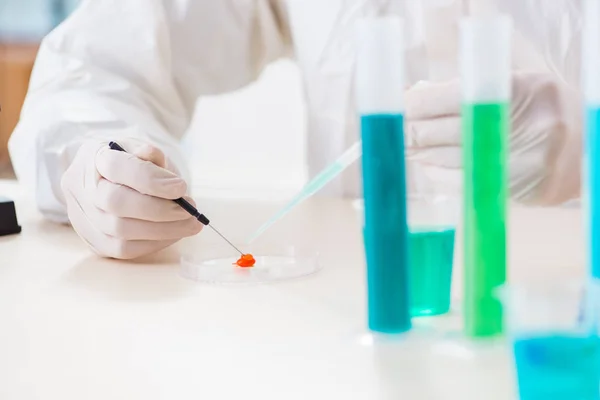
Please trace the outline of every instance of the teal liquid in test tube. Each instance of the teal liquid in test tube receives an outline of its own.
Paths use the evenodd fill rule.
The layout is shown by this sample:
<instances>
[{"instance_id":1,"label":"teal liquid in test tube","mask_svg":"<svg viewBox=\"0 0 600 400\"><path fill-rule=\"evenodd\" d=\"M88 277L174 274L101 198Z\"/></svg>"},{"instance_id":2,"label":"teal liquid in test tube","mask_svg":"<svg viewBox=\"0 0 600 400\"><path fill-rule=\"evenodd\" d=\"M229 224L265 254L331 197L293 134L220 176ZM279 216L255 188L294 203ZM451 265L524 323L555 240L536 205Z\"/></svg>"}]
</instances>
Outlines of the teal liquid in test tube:
<instances>
[{"instance_id":1,"label":"teal liquid in test tube","mask_svg":"<svg viewBox=\"0 0 600 400\"><path fill-rule=\"evenodd\" d=\"M412 318L441 315L450 311L452 278L456 227L458 212L458 198L422 193L411 193L410 188L406 203L409 229L408 251L409 257L409 279L410 309ZM357 201L354 206L360 214L360 223L364 225L364 201ZM407 162L407 177L416 172L410 170L415 166Z\"/></svg>"},{"instance_id":2,"label":"teal liquid in test tube","mask_svg":"<svg viewBox=\"0 0 600 400\"><path fill-rule=\"evenodd\" d=\"M464 264L465 287L464 303L465 333L471 337L486 337L498 335L503 332L503 319L502 306L495 292L506 280L506 222L507 186L507 148L509 132L509 107L511 82L510 67L510 20L502 15L479 18L465 18L461 25L462 122L464 182Z\"/></svg>"},{"instance_id":3,"label":"teal liquid in test tube","mask_svg":"<svg viewBox=\"0 0 600 400\"><path fill-rule=\"evenodd\" d=\"M390 334L406 332L411 329L408 283L408 240L403 123L403 64L402 25L399 17L383 17L360 20L357 27L357 55L356 88L362 143L362 164L364 207L364 240L367 269L368 326L371 331Z\"/></svg>"},{"instance_id":4,"label":"teal liquid in test tube","mask_svg":"<svg viewBox=\"0 0 600 400\"><path fill-rule=\"evenodd\" d=\"M455 230L454 226L442 227L434 227L419 226L410 228L409 253L410 257L411 303L411 316L429 316L445 314L450 310L451 287L455 236Z\"/></svg>"},{"instance_id":5,"label":"teal liquid in test tube","mask_svg":"<svg viewBox=\"0 0 600 400\"><path fill-rule=\"evenodd\" d=\"M584 152L583 181L582 199L585 206L584 218L588 242L587 241L589 277L597 283L600 278L600 35L600 0L584 0L583 5L584 26L582 34L582 71L585 107ZM599 299L590 299L590 301L598 303Z\"/></svg>"}]
</instances>

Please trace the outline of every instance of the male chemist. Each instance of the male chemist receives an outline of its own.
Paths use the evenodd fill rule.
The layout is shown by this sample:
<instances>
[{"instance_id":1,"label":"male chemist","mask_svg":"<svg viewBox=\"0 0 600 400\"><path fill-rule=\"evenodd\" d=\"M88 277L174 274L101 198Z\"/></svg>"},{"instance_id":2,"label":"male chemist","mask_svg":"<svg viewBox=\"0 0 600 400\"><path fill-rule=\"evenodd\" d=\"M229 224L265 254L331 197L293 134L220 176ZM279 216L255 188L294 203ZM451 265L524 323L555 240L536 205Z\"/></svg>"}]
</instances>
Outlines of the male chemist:
<instances>
[{"instance_id":1,"label":"male chemist","mask_svg":"<svg viewBox=\"0 0 600 400\"><path fill-rule=\"evenodd\" d=\"M202 226L170 200L187 195L187 169L177 143L187 130L199 97L234 91L254 81L268 64L285 56L296 60L302 73L308 113L308 163L311 176L326 165L358 138L352 93L353 51L353 28L356 18L398 12L394 0L85 0L69 18L42 41L21 118L8 146L19 181L34 191L38 207L45 217L58 222L70 222L82 239L99 255L127 260L151 253L199 232ZM512 15L515 23L514 85L510 143L510 188L513 199L529 204L557 204L579 196L581 124L578 87L580 11L573 0L496 0L500 9ZM459 86L456 67L457 22L468 0L417 0L406 2L406 19L410 33L405 41L409 88L406 93L406 131L410 158L424 167L429 178L442 187L460 185L460 153ZM329 191L342 196L357 196L359 184L356 170L331 186ZM130 154L108 150L107 142L117 140ZM418 80L429 81L412 86Z\"/></svg>"}]
</instances>

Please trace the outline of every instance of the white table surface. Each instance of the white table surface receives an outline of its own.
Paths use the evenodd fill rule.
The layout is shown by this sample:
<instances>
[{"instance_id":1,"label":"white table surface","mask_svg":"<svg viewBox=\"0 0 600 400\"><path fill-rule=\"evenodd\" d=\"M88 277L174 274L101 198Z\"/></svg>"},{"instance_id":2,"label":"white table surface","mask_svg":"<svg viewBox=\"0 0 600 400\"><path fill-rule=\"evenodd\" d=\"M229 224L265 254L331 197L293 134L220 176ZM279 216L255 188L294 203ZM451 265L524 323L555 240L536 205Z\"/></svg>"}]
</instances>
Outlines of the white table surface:
<instances>
[{"instance_id":1,"label":"white table surface","mask_svg":"<svg viewBox=\"0 0 600 400\"><path fill-rule=\"evenodd\" d=\"M220 239L207 229L196 238L135 263L101 259L92 254L70 228L44 221L17 183L0 180L0 194L15 199L22 234L0 238L0 400L58 399L62 400L175 399L383 399L427 399L498 400L515 398L509 352L501 345L472 353L473 346L460 347L454 339L439 340L432 333L446 332L461 321L458 315L415 323L420 328L403 342L366 344L364 332L365 307L363 250L357 215L349 200L311 199L267 234L264 241L296 244L320 252L324 268L319 274L299 280L271 285L237 287L200 285L179 277L179 252L194 245L198 252ZM510 280L579 276L584 272L583 239L579 209L527 209L511 208L509 246ZM199 205L219 229L235 240L242 240L279 205L198 199ZM457 248L454 294L460 296L461 278L460 239Z\"/></svg>"}]
</instances>

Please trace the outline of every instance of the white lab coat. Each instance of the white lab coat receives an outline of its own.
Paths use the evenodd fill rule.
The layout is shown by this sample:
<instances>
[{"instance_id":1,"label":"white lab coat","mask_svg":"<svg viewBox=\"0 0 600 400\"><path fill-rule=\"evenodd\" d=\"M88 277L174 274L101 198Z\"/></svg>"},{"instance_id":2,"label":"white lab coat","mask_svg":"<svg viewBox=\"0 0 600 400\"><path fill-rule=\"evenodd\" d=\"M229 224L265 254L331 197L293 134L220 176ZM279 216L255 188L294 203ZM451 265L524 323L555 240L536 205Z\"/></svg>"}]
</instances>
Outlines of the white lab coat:
<instances>
[{"instance_id":1,"label":"white lab coat","mask_svg":"<svg viewBox=\"0 0 600 400\"><path fill-rule=\"evenodd\" d=\"M42 42L20 121L9 143L11 158L19 180L34 191L39 210L50 219L67 222L65 201L60 188L61 177L73 158L80 144L88 138L118 139L119 135L135 136L150 141L164 150L184 176L188 176L178 144L189 124L198 97L232 91L252 82L270 62L282 57L295 57L302 72L308 112L307 148L309 172L312 176L357 140L352 83L353 60L352 29L354 20L362 16L397 11L394 6L401 3L391 0L84 0L78 9ZM406 44L409 84L421 79L443 79L456 76L456 22L464 4L454 0L414 0L407 3L407 24L409 33ZM547 45L560 14L554 13L535 27L528 26L533 12L568 11L558 22L575 21L578 15L568 0L555 0L537 4L541 0L502 0L503 9L516 15L516 23L528 27L523 31L532 41L517 40L516 58L526 66L546 67L555 64L564 69L564 51ZM329 193L353 196L360 192L356 165L343 178L329 186ZM567 34L575 30L569 25Z\"/></svg>"}]
</instances>

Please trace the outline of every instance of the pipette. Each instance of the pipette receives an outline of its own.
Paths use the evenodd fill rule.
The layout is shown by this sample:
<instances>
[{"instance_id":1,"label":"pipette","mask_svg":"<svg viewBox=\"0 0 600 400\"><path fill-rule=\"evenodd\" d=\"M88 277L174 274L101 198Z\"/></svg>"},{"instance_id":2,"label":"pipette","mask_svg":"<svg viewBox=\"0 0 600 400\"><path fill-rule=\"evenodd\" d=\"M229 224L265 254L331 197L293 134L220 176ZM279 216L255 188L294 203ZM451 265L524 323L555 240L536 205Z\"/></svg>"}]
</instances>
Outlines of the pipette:
<instances>
[{"instance_id":1,"label":"pipette","mask_svg":"<svg viewBox=\"0 0 600 400\"><path fill-rule=\"evenodd\" d=\"M248 243L252 242L262 234L276 222L287 214L295 207L303 201L313 195L341 173L361 156L361 142L359 141L354 144L332 163L324 169L307 184L301 190L294 198L281 209L267 220L264 224L260 226L254 234L249 238Z\"/></svg>"},{"instance_id":2,"label":"pipette","mask_svg":"<svg viewBox=\"0 0 600 400\"><path fill-rule=\"evenodd\" d=\"M172 200L176 203L187 212L194 217L201 223L206 226L208 226L223 239L233 248L243 256L246 255L241 251L234 245L213 226L210 224L210 220L203 214L202 214L191 204L183 198L179 198ZM109 144L109 147L114 150L125 152L127 151L117 143L112 140Z\"/></svg>"}]
</instances>

